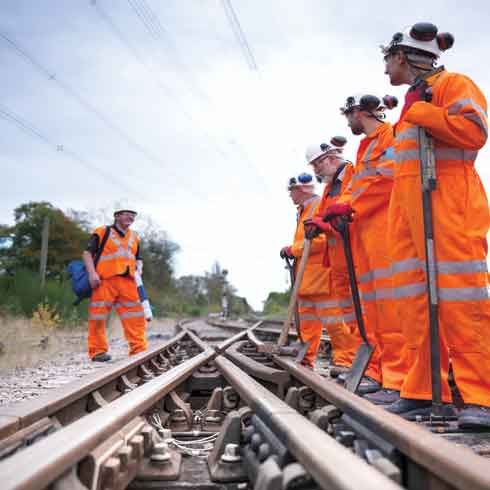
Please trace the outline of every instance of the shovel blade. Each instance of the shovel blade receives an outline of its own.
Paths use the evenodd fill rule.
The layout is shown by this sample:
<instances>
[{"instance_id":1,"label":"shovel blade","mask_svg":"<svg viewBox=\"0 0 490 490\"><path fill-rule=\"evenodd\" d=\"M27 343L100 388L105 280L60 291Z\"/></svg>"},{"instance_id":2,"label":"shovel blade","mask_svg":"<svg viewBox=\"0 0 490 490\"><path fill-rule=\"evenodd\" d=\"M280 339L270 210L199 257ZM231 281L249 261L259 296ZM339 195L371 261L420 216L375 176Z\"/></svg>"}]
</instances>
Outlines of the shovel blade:
<instances>
[{"instance_id":1,"label":"shovel blade","mask_svg":"<svg viewBox=\"0 0 490 490\"><path fill-rule=\"evenodd\" d=\"M296 353L295 358L295 362L300 363L302 362L305 356L310 345L310 341L303 343L299 342L295 342L289 345L288 347L292 349L292 354L293 356L295 352Z\"/></svg>"},{"instance_id":2,"label":"shovel blade","mask_svg":"<svg viewBox=\"0 0 490 490\"><path fill-rule=\"evenodd\" d=\"M353 362L350 373L346 380L345 384L345 388L352 393L356 392L367 368L375 348L372 344L364 343L359 347Z\"/></svg>"}]
</instances>

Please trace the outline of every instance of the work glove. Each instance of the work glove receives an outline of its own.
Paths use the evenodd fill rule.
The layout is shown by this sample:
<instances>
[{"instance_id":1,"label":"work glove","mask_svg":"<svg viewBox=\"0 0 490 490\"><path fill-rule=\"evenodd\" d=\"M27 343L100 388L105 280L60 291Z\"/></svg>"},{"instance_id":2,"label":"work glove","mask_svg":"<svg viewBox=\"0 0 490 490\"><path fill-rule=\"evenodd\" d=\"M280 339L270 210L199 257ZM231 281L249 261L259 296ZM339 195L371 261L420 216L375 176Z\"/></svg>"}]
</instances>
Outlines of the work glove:
<instances>
[{"instance_id":1,"label":"work glove","mask_svg":"<svg viewBox=\"0 0 490 490\"><path fill-rule=\"evenodd\" d=\"M414 85L409 88L405 96L405 102L400 115L400 121L415 102L423 101L424 102L430 102L432 98L432 89L425 80L423 80Z\"/></svg>"},{"instance_id":2,"label":"work glove","mask_svg":"<svg viewBox=\"0 0 490 490\"><path fill-rule=\"evenodd\" d=\"M326 211L323 217L323 221L330 222L331 226L336 230L339 231L343 221L351 222L353 218L354 211L349 203L336 203L327 207Z\"/></svg>"},{"instance_id":3,"label":"work glove","mask_svg":"<svg viewBox=\"0 0 490 490\"><path fill-rule=\"evenodd\" d=\"M320 216L316 216L311 219L304 220L305 234L306 238L311 239L315 238L322 233L328 233L332 231L331 223L325 222Z\"/></svg>"},{"instance_id":4,"label":"work glove","mask_svg":"<svg viewBox=\"0 0 490 490\"><path fill-rule=\"evenodd\" d=\"M290 246L286 246L282 248L280 252L280 257L283 259L289 258L290 259L294 258L294 256L292 252L292 247Z\"/></svg>"}]
</instances>

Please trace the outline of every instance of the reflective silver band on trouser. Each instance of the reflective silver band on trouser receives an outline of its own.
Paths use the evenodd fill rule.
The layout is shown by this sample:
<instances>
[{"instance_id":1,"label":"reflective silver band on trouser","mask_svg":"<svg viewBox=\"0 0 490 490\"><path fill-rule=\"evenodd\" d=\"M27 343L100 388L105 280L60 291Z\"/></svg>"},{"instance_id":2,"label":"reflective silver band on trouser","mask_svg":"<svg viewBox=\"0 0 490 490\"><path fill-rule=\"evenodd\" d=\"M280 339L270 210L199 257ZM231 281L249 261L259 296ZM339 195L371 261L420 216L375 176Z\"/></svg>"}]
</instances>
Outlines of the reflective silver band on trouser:
<instances>
[{"instance_id":1,"label":"reflective silver band on trouser","mask_svg":"<svg viewBox=\"0 0 490 490\"><path fill-rule=\"evenodd\" d=\"M120 319L130 318L135 317L144 317L144 312L142 308L140 311L133 311L121 313L118 312Z\"/></svg>"},{"instance_id":2,"label":"reflective silver band on trouser","mask_svg":"<svg viewBox=\"0 0 490 490\"><path fill-rule=\"evenodd\" d=\"M89 320L104 320L108 318L109 317L109 313L99 313L95 314L89 314L88 319Z\"/></svg>"},{"instance_id":3,"label":"reflective silver band on trouser","mask_svg":"<svg viewBox=\"0 0 490 490\"><path fill-rule=\"evenodd\" d=\"M363 284L373 280L387 278L397 273L415 270L420 270L425 273L425 263L416 257L393 263L392 267L371 270L359 276L359 282ZM488 266L486 260L471 260L467 261L439 261L436 265L438 275L449 274L458 274L477 273L488 272Z\"/></svg>"},{"instance_id":4,"label":"reflective silver band on trouser","mask_svg":"<svg viewBox=\"0 0 490 490\"><path fill-rule=\"evenodd\" d=\"M327 244L332 247L336 245L337 239L336 241L336 237L329 237L327 240Z\"/></svg>"},{"instance_id":5,"label":"reflective silver band on trouser","mask_svg":"<svg viewBox=\"0 0 490 490\"><path fill-rule=\"evenodd\" d=\"M93 302L90 302L88 306L88 308L95 308L108 307L112 308L112 307L114 303L110 301L97 301Z\"/></svg>"},{"instance_id":6,"label":"reflective silver band on trouser","mask_svg":"<svg viewBox=\"0 0 490 490\"><path fill-rule=\"evenodd\" d=\"M127 308L135 307L142 304L141 303L140 301L135 301L137 302L126 302L116 303L115 306L117 308L122 308L120 307Z\"/></svg>"},{"instance_id":7,"label":"reflective silver band on trouser","mask_svg":"<svg viewBox=\"0 0 490 490\"><path fill-rule=\"evenodd\" d=\"M366 293L361 293L361 297L362 301L367 302L375 300L392 299L401 299L420 295L427 294L427 287L426 282L391 288L379 289ZM488 286L482 287L452 288L438 287L438 299L441 301L481 301L490 299L490 291Z\"/></svg>"},{"instance_id":8,"label":"reflective silver band on trouser","mask_svg":"<svg viewBox=\"0 0 490 490\"><path fill-rule=\"evenodd\" d=\"M338 300L320 301L316 302L303 300L299 300L298 303L298 307L300 308L304 308L311 307L319 309L322 308L329 308L338 307Z\"/></svg>"}]
</instances>

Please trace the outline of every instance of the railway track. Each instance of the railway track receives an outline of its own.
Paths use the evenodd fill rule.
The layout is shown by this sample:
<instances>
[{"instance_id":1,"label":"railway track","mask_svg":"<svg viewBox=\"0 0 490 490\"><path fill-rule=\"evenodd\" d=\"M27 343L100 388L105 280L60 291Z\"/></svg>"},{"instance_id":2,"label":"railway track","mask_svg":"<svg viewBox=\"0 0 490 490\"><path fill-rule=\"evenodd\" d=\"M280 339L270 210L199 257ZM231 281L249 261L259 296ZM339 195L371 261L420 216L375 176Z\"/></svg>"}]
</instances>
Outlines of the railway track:
<instances>
[{"instance_id":1,"label":"railway track","mask_svg":"<svg viewBox=\"0 0 490 490\"><path fill-rule=\"evenodd\" d=\"M106 490L133 489L255 489L259 490L292 489L421 489L490 489L489 434L458 433L454 421L419 420L415 423L403 420L350 393L328 378L296 364L292 358L260 354L257 350L259 343L273 341L278 332L274 325L227 323L228 329L236 330L232 336L218 332L224 326L214 321L214 333L201 321L184 324L180 333L159 347L112 366L81 381L20 405L0 409L0 480L2 489ZM195 333L203 333L204 340Z\"/></svg>"}]
</instances>

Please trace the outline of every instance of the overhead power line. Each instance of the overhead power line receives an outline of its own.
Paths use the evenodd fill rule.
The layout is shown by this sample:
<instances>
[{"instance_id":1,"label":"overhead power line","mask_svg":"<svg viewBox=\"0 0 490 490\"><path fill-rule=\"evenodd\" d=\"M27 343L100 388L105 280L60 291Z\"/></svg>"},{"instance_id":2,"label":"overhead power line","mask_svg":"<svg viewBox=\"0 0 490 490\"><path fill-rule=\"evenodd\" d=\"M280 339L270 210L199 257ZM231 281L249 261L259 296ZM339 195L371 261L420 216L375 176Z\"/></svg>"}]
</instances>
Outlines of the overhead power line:
<instances>
[{"instance_id":1,"label":"overhead power line","mask_svg":"<svg viewBox=\"0 0 490 490\"><path fill-rule=\"evenodd\" d=\"M258 74L259 72L258 66L252 50L239 21L238 17L233 7L231 0L222 0L222 4L226 15L233 32L245 59L250 69Z\"/></svg>"},{"instance_id":2,"label":"overhead power line","mask_svg":"<svg viewBox=\"0 0 490 490\"><path fill-rule=\"evenodd\" d=\"M99 175L107 181L118 187L126 193L137 196L141 199L146 200L146 198L130 187L125 183L99 167L85 158L79 155L74 151L66 147L66 145L56 142L31 123L2 104L0 104L0 117L15 125L25 133L40 140L45 144L57 152L61 152L73 160L86 169L90 170L91 173Z\"/></svg>"},{"instance_id":3,"label":"overhead power line","mask_svg":"<svg viewBox=\"0 0 490 490\"><path fill-rule=\"evenodd\" d=\"M136 151L161 170L163 166L167 172L172 167L162 159L154 155L147 149L136 141L93 104L63 81L57 78L56 73L46 67L6 34L0 32L0 37L8 47L30 64L39 72L55 83L64 93L74 99L86 110L94 115L110 129L126 142L132 149Z\"/></svg>"}]
</instances>

